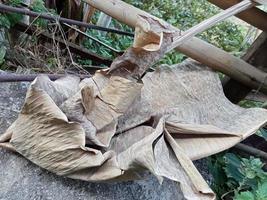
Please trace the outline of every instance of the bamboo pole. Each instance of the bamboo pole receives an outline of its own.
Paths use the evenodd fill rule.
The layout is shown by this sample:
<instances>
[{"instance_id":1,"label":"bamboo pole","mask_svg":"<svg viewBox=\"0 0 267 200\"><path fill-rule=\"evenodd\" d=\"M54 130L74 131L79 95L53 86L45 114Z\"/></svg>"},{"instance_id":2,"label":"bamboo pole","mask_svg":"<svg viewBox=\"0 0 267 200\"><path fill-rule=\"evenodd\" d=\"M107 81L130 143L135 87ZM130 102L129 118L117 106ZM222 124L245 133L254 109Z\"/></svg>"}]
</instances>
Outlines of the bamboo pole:
<instances>
[{"instance_id":1,"label":"bamboo pole","mask_svg":"<svg viewBox=\"0 0 267 200\"><path fill-rule=\"evenodd\" d=\"M254 7L247 10L236 15L239 18L256 27L266 32L267 32L267 13L255 7ZM239 2L241 1L239 0L208 0L208 1L217 6L223 9L226 9L230 7Z\"/></svg>"},{"instance_id":2,"label":"bamboo pole","mask_svg":"<svg viewBox=\"0 0 267 200\"><path fill-rule=\"evenodd\" d=\"M256 4L249 0L244 0L239 3L234 5L223 11L217 14L212 17L205 20L198 24L187 30L180 36L174 37L173 42L170 48L170 49L178 47L179 45L183 43L187 40L200 33L206 30L216 24L232 16L245 10L254 6Z\"/></svg>"},{"instance_id":3,"label":"bamboo pole","mask_svg":"<svg viewBox=\"0 0 267 200\"><path fill-rule=\"evenodd\" d=\"M267 33L263 32L262 32L260 36L258 36L258 37L248 49L246 53L242 57L242 59L260 69L264 70L263 66L266 66L266 71L267 69L267 59L266 55L267 45ZM251 90L251 88L249 88L238 82L228 77L226 77L222 80L225 95L231 102L236 104L247 96Z\"/></svg>"},{"instance_id":4,"label":"bamboo pole","mask_svg":"<svg viewBox=\"0 0 267 200\"><path fill-rule=\"evenodd\" d=\"M251 65L244 61L200 39L194 37L180 45L175 49L194 59L216 70L217 70L250 87L258 89L260 88L263 92L267 93L267 74L257 69ZM161 20L141 10L120 0L85 0L85 2L99 10L111 16L119 21L128 25L134 27L137 21L139 15L141 15L153 18L157 20ZM180 31L179 28L175 30Z\"/></svg>"}]
</instances>

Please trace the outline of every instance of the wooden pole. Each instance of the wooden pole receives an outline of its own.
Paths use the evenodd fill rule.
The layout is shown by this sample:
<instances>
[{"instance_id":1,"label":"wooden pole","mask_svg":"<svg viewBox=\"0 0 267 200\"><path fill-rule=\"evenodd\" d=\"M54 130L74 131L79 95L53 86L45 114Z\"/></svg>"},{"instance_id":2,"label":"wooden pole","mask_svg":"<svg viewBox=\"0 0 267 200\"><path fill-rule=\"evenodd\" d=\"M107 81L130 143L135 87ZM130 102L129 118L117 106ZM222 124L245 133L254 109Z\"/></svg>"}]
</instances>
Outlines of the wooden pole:
<instances>
[{"instance_id":1,"label":"wooden pole","mask_svg":"<svg viewBox=\"0 0 267 200\"><path fill-rule=\"evenodd\" d=\"M241 82L246 85L252 88L260 89L267 94L267 73L263 72L244 61L198 38L194 37L177 47L176 50L204 64L229 76L236 80ZM138 18L138 15L141 15L153 18L157 20L161 20L151 15L146 12L139 9L122 1L118 0L85 0L88 4L116 19L121 22L126 24L134 28ZM180 31L179 28L175 30Z\"/></svg>"},{"instance_id":2,"label":"wooden pole","mask_svg":"<svg viewBox=\"0 0 267 200\"><path fill-rule=\"evenodd\" d=\"M235 15L239 18L256 27L266 32L267 32L267 13L255 7L254 7ZM241 1L239 0L208 0L208 1L217 6L223 9L226 9L230 7L239 2Z\"/></svg>"},{"instance_id":3,"label":"wooden pole","mask_svg":"<svg viewBox=\"0 0 267 200\"><path fill-rule=\"evenodd\" d=\"M107 27L107 28L109 27L111 23L112 17L109 16L102 12L101 12L96 25L103 27ZM107 34L103 32L101 33L100 31L100 35L101 34L104 36Z\"/></svg>"},{"instance_id":4,"label":"wooden pole","mask_svg":"<svg viewBox=\"0 0 267 200\"><path fill-rule=\"evenodd\" d=\"M265 152L250 146L249 146L245 144L240 143L236 145L232 148L234 148L241 151L248 153L250 155L252 155L256 157L259 157L265 160L266 162L267 160L267 153Z\"/></svg>"},{"instance_id":5,"label":"wooden pole","mask_svg":"<svg viewBox=\"0 0 267 200\"><path fill-rule=\"evenodd\" d=\"M187 40L200 33L206 30L216 24L234 15L254 6L256 4L249 0L245 0L241 2L232 6L225 10L211 17L192 27L184 32L183 34L176 37L174 37L173 42L170 48L171 49L172 47L175 48L179 46L179 45L183 43Z\"/></svg>"},{"instance_id":6,"label":"wooden pole","mask_svg":"<svg viewBox=\"0 0 267 200\"><path fill-rule=\"evenodd\" d=\"M258 68L262 68L265 71L267 71L267 59L266 55L267 49L267 33L263 32L261 34L254 42L247 51L245 55L241 57L243 58L242 59L249 63ZM223 80L223 84L225 96L233 103L235 103L235 104L239 102L247 96L251 90L251 88L249 88L242 84L226 76ZM266 65L265 70L264 69L264 65L265 67Z\"/></svg>"}]
</instances>

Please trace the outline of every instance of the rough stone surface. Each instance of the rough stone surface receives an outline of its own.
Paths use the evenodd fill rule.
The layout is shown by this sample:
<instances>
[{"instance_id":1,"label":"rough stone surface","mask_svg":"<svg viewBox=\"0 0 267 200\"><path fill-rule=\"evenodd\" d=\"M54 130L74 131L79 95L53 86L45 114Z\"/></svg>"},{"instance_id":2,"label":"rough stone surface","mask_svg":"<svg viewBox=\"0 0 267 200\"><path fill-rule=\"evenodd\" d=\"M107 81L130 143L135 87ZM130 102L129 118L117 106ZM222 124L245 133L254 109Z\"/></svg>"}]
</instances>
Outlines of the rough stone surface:
<instances>
[{"instance_id":1,"label":"rough stone surface","mask_svg":"<svg viewBox=\"0 0 267 200\"><path fill-rule=\"evenodd\" d=\"M139 180L127 182L113 183L92 183L69 179L57 176L46 171L31 163L24 158L17 154L11 153L0 148L0 200L73 200L125 200L143 199L148 200L179 200L184 199L178 189L177 184L169 180L166 180L160 185L156 178L146 172L143 180ZM3 133L16 118L23 103L27 88L30 83L0 83L0 133ZM199 166L204 168L204 174L207 174L205 166L205 162L198 163Z\"/></svg>"}]
</instances>

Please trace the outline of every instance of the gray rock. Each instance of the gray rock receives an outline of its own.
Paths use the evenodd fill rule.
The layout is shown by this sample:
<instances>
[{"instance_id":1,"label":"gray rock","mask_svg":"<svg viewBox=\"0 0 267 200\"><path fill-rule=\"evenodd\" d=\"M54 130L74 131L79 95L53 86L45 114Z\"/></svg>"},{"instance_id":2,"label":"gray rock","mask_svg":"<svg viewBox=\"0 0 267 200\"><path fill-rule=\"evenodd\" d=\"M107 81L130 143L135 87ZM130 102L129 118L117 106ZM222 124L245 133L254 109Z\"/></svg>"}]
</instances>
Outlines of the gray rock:
<instances>
[{"instance_id":1,"label":"gray rock","mask_svg":"<svg viewBox=\"0 0 267 200\"><path fill-rule=\"evenodd\" d=\"M181 200L183 197L175 182L165 179L161 186L156 178L146 172L143 180L115 183L92 183L69 179L52 174L45 170L38 167L19 155L0 149L0 200L73 200L119 200L132 200L136 199L153 200ZM24 100L27 88L30 83L0 83L0 133L3 133L17 117Z\"/></svg>"}]
</instances>

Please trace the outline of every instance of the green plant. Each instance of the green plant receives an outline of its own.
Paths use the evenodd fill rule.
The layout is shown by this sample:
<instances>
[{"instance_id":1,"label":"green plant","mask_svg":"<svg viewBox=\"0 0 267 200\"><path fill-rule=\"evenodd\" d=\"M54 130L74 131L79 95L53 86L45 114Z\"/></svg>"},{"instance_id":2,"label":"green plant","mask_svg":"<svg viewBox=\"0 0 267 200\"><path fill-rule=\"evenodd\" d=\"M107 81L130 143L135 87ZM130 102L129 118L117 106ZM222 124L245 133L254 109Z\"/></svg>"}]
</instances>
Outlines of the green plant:
<instances>
[{"instance_id":1,"label":"green plant","mask_svg":"<svg viewBox=\"0 0 267 200\"><path fill-rule=\"evenodd\" d=\"M23 16L22 14L12 13L8 13L6 14L0 14L0 26L8 29L12 26L19 22L21 19L22 21ZM38 13L46 12L47 13L51 13L55 14L55 11L50 9L48 9L46 8L43 0L33 0L29 6L30 9ZM22 5L23 4L23 0L9 0L8 2L7 0L7 5L18 7ZM38 19L34 22L38 25L43 27L43 26L47 24L47 21L43 19Z\"/></svg>"},{"instance_id":2,"label":"green plant","mask_svg":"<svg viewBox=\"0 0 267 200\"><path fill-rule=\"evenodd\" d=\"M123 0L126 2L131 4L156 16L163 19L182 30L186 30L206 19L218 13L220 9L205 0L151 0ZM223 49L236 55L240 55L240 51L243 51L248 45L243 46L241 45L244 40L246 30L244 27L236 25L233 21L227 20L207 30L199 35L197 36ZM133 40L124 36L119 36L112 34L101 35L98 31L89 31L88 33L93 36L120 50L124 50L130 46ZM84 43L84 46L95 52L109 58L114 58L116 55L109 50L89 40ZM161 63L172 65L183 61L187 57L175 51L173 51L165 56L158 64L163 64ZM112 20L111 26L122 29L132 31L129 27L121 24L114 20ZM94 16L93 21L96 21L99 12Z\"/></svg>"},{"instance_id":3,"label":"green plant","mask_svg":"<svg viewBox=\"0 0 267 200\"><path fill-rule=\"evenodd\" d=\"M258 101L248 100L245 99L239 102L239 106L246 108L258 107L262 107L263 106L263 102Z\"/></svg>"},{"instance_id":4,"label":"green plant","mask_svg":"<svg viewBox=\"0 0 267 200\"><path fill-rule=\"evenodd\" d=\"M223 198L227 196L231 196L235 200L252 200L250 199L260 200L267 199L267 173L262 169L264 165L260 159L252 157L248 159L239 157L232 153L228 153L224 154L220 154L210 158L210 168L212 175L213 173L214 181L212 184L212 187L219 197Z\"/></svg>"},{"instance_id":5,"label":"green plant","mask_svg":"<svg viewBox=\"0 0 267 200\"><path fill-rule=\"evenodd\" d=\"M4 62L5 60L4 57L5 59L6 50L4 46L1 46L0 49L0 64L1 66Z\"/></svg>"},{"instance_id":6,"label":"green plant","mask_svg":"<svg viewBox=\"0 0 267 200\"><path fill-rule=\"evenodd\" d=\"M23 19L23 15L22 14L12 13L0 13L0 22L1 32L5 32L8 33L8 30L13 26L19 22ZM29 8L33 11L40 13L44 12L55 13L53 10L49 10L45 7L44 2L43 0L32 0L30 6L29 4ZM6 47L3 47L6 45L2 45L6 42L4 41L0 41L2 46L1 45L0 52L0 65L2 65L4 63L5 59L4 59L6 52ZM11 6L18 7L22 5L24 1L22 0L10 0L6 1L6 4ZM33 23L40 27L46 27L47 25L47 20L37 18L33 20ZM1 36L1 40L4 40L3 36L2 38Z\"/></svg>"},{"instance_id":7,"label":"green plant","mask_svg":"<svg viewBox=\"0 0 267 200\"><path fill-rule=\"evenodd\" d=\"M256 134L261 137L265 140L266 140L267 143L267 130L264 128L262 128L258 130Z\"/></svg>"},{"instance_id":8,"label":"green plant","mask_svg":"<svg viewBox=\"0 0 267 200\"><path fill-rule=\"evenodd\" d=\"M55 15L56 15L56 14L55 10L51 9L47 9L45 6L45 4L44 0L33 0L30 5L31 6L29 6L32 11L39 13L49 13ZM38 18L34 21L34 25L35 24L40 27L44 28L47 27L47 23L48 21L44 19Z\"/></svg>"},{"instance_id":9,"label":"green plant","mask_svg":"<svg viewBox=\"0 0 267 200\"><path fill-rule=\"evenodd\" d=\"M158 17L163 19L182 30L186 30L206 19L218 13L220 9L205 0L152 0L154 1L146 0L125 0L125 1L150 13ZM246 30L243 26L239 26L230 20L226 20L207 30L199 35L197 36L202 39L211 43L218 47L222 48L226 51L236 54L246 48L248 44L242 47L242 43L245 37ZM180 59L181 62L184 59Z\"/></svg>"},{"instance_id":10,"label":"green plant","mask_svg":"<svg viewBox=\"0 0 267 200\"><path fill-rule=\"evenodd\" d=\"M0 27L3 27L8 29L12 26L19 22L23 17L23 15L22 14L12 13L7 13L5 14L0 14ZM19 6L24 2L21 0L11 0L7 1L7 4L15 7L18 6Z\"/></svg>"},{"instance_id":11,"label":"green plant","mask_svg":"<svg viewBox=\"0 0 267 200\"><path fill-rule=\"evenodd\" d=\"M133 39L129 37L112 33L108 33L104 34L103 35L101 31L93 30L87 30L87 34L88 34L108 45L113 48L119 51L123 51L130 47L133 41ZM90 39L85 39L83 42L83 46L100 55L107 58L113 59L118 56L117 54L109 49L98 43ZM129 32L133 32L133 29L125 25L124 25L113 19L112 20L110 26L113 27L122 29Z\"/></svg>"}]
</instances>

